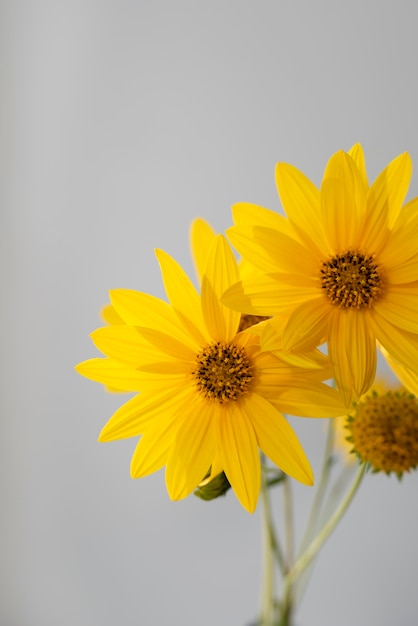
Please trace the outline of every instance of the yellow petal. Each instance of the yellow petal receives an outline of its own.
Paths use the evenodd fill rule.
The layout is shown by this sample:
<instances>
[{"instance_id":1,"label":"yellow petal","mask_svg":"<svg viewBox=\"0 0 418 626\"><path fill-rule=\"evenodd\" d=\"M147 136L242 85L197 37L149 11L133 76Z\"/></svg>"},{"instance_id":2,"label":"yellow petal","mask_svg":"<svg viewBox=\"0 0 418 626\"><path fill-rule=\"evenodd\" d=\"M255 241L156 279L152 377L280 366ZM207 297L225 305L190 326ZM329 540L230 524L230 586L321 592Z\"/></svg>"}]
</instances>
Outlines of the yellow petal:
<instances>
[{"instance_id":1,"label":"yellow petal","mask_svg":"<svg viewBox=\"0 0 418 626\"><path fill-rule=\"evenodd\" d=\"M368 180L366 168L364 152L362 147L360 143L355 143L352 147L348 152L348 155L352 158L356 165L362 177L364 183L367 188L368 186Z\"/></svg>"},{"instance_id":2,"label":"yellow petal","mask_svg":"<svg viewBox=\"0 0 418 626\"><path fill-rule=\"evenodd\" d=\"M403 153L394 159L381 173L370 188L368 200L368 204L371 210L376 214L384 210L388 212L389 228L393 225L398 216L407 193L412 175L412 163L408 153Z\"/></svg>"},{"instance_id":3,"label":"yellow petal","mask_svg":"<svg viewBox=\"0 0 418 626\"><path fill-rule=\"evenodd\" d=\"M404 286L391 285L388 289L384 297L374 305L374 311L381 316L387 321L397 327L412 333L418 333L418 285L408 287Z\"/></svg>"},{"instance_id":4,"label":"yellow petal","mask_svg":"<svg viewBox=\"0 0 418 626\"><path fill-rule=\"evenodd\" d=\"M230 402L217 421L219 446L221 462L229 482L242 506L251 513L255 511L260 488L260 464L257 441L252 424L246 415L241 411L239 402Z\"/></svg>"},{"instance_id":5,"label":"yellow petal","mask_svg":"<svg viewBox=\"0 0 418 626\"><path fill-rule=\"evenodd\" d=\"M304 277L316 277L318 272L317 269L322 259L320 252L316 253L315 249L307 248L299 243L293 238L271 229L255 226L253 229L253 234L254 244L260 248L271 260L273 271L278 272L288 272L292 274L299 274Z\"/></svg>"},{"instance_id":6,"label":"yellow petal","mask_svg":"<svg viewBox=\"0 0 418 626\"><path fill-rule=\"evenodd\" d=\"M344 401L348 407L353 397L359 397L368 390L374 381L376 370L376 338L371 326L369 312L359 311L344 311L336 310L329 317L328 352L334 367L334 373L337 384L343 396Z\"/></svg>"},{"instance_id":7,"label":"yellow petal","mask_svg":"<svg viewBox=\"0 0 418 626\"><path fill-rule=\"evenodd\" d=\"M399 268L409 259L417 256L418 250L418 214L415 218L411 218L408 223L404 223L403 220L398 220L395 225L386 242L384 248L380 251L378 260L385 268ZM418 273L413 280L418 278Z\"/></svg>"},{"instance_id":8,"label":"yellow petal","mask_svg":"<svg viewBox=\"0 0 418 626\"><path fill-rule=\"evenodd\" d=\"M200 297L192 283L180 265L169 255L161 250L154 250L159 262L165 289L168 298L174 309L180 312L183 316L192 320L194 324L200 332L202 337L205 337L205 328L202 317Z\"/></svg>"},{"instance_id":9,"label":"yellow petal","mask_svg":"<svg viewBox=\"0 0 418 626\"><path fill-rule=\"evenodd\" d=\"M215 232L209 224L203 218L197 218L192 223L190 230L190 241L193 259L197 276L200 284L206 266L207 258L212 241L215 236Z\"/></svg>"},{"instance_id":10,"label":"yellow petal","mask_svg":"<svg viewBox=\"0 0 418 626\"><path fill-rule=\"evenodd\" d=\"M290 225L287 219L282 215L269 209L264 208L260 206L249 203L238 203L232 206L232 212L234 224L241 227L251 227L255 225L258 225L279 230L291 236L293 233Z\"/></svg>"},{"instance_id":11,"label":"yellow petal","mask_svg":"<svg viewBox=\"0 0 418 626\"><path fill-rule=\"evenodd\" d=\"M169 304L160 299L150 295L132 290L122 289L110 290L110 298L115 309L122 319L129 325L150 328L161 331L162 330L195 350L200 344L179 322L179 318Z\"/></svg>"},{"instance_id":12,"label":"yellow petal","mask_svg":"<svg viewBox=\"0 0 418 626\"><path fill-rule=\"evenodd\" d=\"M135 479L144 477L160 470L166 464L169 451L173 443L175 434L175 429L172 424L166 423L164 429L160 428L147 431L141 438L136 447L131 460L130 469L131 477Z\"/></svg>"},{"instance_id":13,"label":"yellow petal","mask_svg":"<svg viewBox=\"0 0 418 626\"><path fill-rule=\"evenodd\" d=\"M347 412L347 406L343 400L341 395L337 390L319 382L309 382L305 380L294 379L289 381L289 385L280 387L275 399L269 399L271 403L284 413L302 417L317 418L334 418Z\"/></svg>"},{"instance_id":14,"label":"yellow petal","mask_svg":"<svg viewBox=\"0 0 418 626\"><path fill-rule=\"evenodd\" d=\"M302 304L295 309L290 316L283 332L282 340L284 350L302 350L311 347L316 347L323 343L327 335L328 316L330 310L330 306L324 297L320 296Z\"/></svg>"},{"instance_id":15,"label":"yellow petal","mask_svg":"<svg viewBox=\"0 0 418 626\"><path fill-rule=\"evenodd\" d=\"M296 282L296 286L283 284L280 280L283 276L279 274L275 275L263 274L258 277L246 279L237 283L227 290L221 300L228 306L242 312L256 315L269 316L285 313L288 309L318 294L316 288L305 288Z\"/></svg>"},{"instance_id":16,"label":"yellow petal","mask_svg":"<svg viewBox=\"0 0 418 626\"><path fill-rule=\"evenodd\" d=\"M304 484L313 485L313 475L311 467L301 445L289 423L275 407L262 397L252 393L245 401L243 410L254 427L259 447L273 463L277 465L282 471Z\"/></svg>"},{"instance_id":17,"label":"yellow petal","mask_svg":"<svg viewBox=\"0 0 418 626\"><path fill-rule=\"evenodd\" d=\"M231 309L220 302L221 297L226 290L239 279L238 267L234 256L226 240L221 234L214 238L208 256L206 268L202 283L202 309L207 329L214 341L231 341L237 332L241 315L236 311Z\"/></svg>"},{"instance_id":18,"label":"yellow petal","mask_svg":"<svg viewBox=\"0 0 418 626\"><path fill-rule=\"evenodd\" d=\"M78 364L75 368L78 373L94 381L99 382L111 388L121 391L133 392L142 390L142 378L140 373L133 368L116 361L106 358L94 358Z\"/></svg>"},{"instance_id":19,"label":"yellow petal","mask_svg":"<svg viewBox=\"0 0 418 626\"><path fill-rule=\"evenodd\" d=\"M122 319L117 313L113 306L111 304L107 304L100 310L101 317L107 324L114 325L122 325L125 323Z\"/></svg>"},{"instance_id":20,"label":"yellow petal","mask_svg":"<svg viewBox=\"0 0 418 626\"><path fill-rule=\"evenodd\" d=\"M162 360L166 357L171 357L182 361L191 362L195 359L196 351L169 335L165 332L161 332L153 329L137 327L136 329L139 336L142 337L156 348L156 350L154 350L155 356L153 360Z\"/></svg>"},{"instance_id":21,"label":"yellow petal","mask_svg":"<svg viewBox=\"0 0 418 626\"><path fill-rule=\"evenodd\" d=\"M255 239L254 232L254 226L236 226L226 230L227 235L232 244L244 259L255 267L264 272L272 272L277 271L276 262L264 248L262 242L260 243ZM275 234L277 242L281 235L278 231L271 231Z\"/></svg>"},{"instance_id":22,"label":"yellow petal","mask_svg":"<svg viewBox=\"0 0 418 626\"><path fill-rule=\"evenodd\" d=\"M403 365L394 359L386 350L382 348L382 352L386 359L389 366L404 386L412 393L418 397L418 369L415 371Z\"/></svg>"},{"instance_id":23,"label":"yellow petal","mask_svg":"<svg viewBox=\"0 0 418 626\"><path fill-rule=\"evenodd\" d=\"M198 401L188 407L177 430L176 436L167 459L166 474L166 484L169 495L172 500L182 499L190 494L198 485L207 473L215 455L216 447L214 412L216 405L210 402L202 402Z\"/></svg>"},{"instance_id":24,"label":"yellow petal","mask_svg":"<svg viewBox=\"0 0 418 626\"><path fill-rule=\"evenodd\" d=\"M334 253L358 247L361 239L361 225L365 218L366 196L366 188L359 189L358 179L362 182L357 171L358 180L351 180L349 173L346 178L324 178L321 189L321 208L324 227L328 235L331 248Z\"/></svg>"},{"instance_id":25,"label":"yellow petal","mask_svg":"<svg viewBox=\"0 0 418 626\"><path fill-rule=\"evenodd\" d=\"M99 328L92 332L90 336L93 342L99 350L109 357L127 364L135 368L141 364L154 361L159 357L160 361L162 356L156 352L155 348L145 341L134 327L124 325L120 326L110 326Z\"/></svg>"},{"instance_id":26,"label":"yellow petal","mask_svg":"<svg viewBox=\"0 0 418 626\"><path fill-rule=\"evenodd\" d=\"M417 282L418 278L418 254L413 257L409 259L402 264L395 268L391 268L387 273L389 282L399 286L406 283L410 283Z\"/></svg>"},{"instance_id":27,"label":"yellow petal","mask_svg":"<svg viewBox=\"0 0 418 626\"><path fill-rule=\"evenodd\" d=\"M403 330L395 326L373 311L371 311L370 319L370 323L378 341L393 359L397 361L402 365L410 369L414 372L418 372L418 339L417 335Z\"/></svg>"},{"instance_id":28,"label":"yellow petal","mask_svg":"<svg viewBox=\"0 0 418 626\"><path fill-rule=\"evenodd\" d=\"M319 190L305 175L292 165L284 163L277 163L275 173L276 183L280 199L287 215L292 225L302 242L307 246L317 258L329 254L329 249L323 228L320 213L320 197Z\"/></svg>"},{"instance_id":29,"label":"yellow petal","mask_svg":"<svg viewBox=\"0 0 418 626\"><path fill-rule=\"evenodd\" d=\"M151 392L138 394L132 398L116 411L101 431L99 438L101 442L138 436L151 429L158 428L164 429L166 423L171 423L182 407L190 401L191 390L187 387L171 388L164 387L160 389L156 389Z\"/></svg>"},{"instance_id":30,"label":"yellow petal","mask_svg":"<svg viewBox=\"0 0 418 626\"><path fill-rule=\"evenodd\" d=\"M365 251L369 254L380 256L384 251L391 235L391 232L388 227L388 213L385 207L379 211L375 210L369 205L363 222L359 231L358 248Z\"/></svg>"}]
</instances>

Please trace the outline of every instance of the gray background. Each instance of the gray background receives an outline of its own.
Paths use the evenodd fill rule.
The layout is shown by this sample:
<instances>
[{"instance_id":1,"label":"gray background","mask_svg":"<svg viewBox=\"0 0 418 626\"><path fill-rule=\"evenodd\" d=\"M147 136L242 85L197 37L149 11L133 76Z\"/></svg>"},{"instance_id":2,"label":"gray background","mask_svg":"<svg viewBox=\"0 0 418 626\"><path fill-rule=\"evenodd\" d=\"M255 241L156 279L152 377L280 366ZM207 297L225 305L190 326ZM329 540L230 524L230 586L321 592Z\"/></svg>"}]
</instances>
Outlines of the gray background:
<instances>
[{"instance_id":1,"label":"gray background","mask_svg":"<svg viewBox=\"0 0 418 626\"><path fill-rule=\"evenodd\" d=\"M129 478L129 461L136 441L97 444L98 432L126 396L112 395L73 372L74 363L96 355L87 334L100 324L98 311L111 287L133 288L164 296L153 247L165 248L189 270L188 225L197 214L206 217L218 231L230 225L230 205L242 199L280 210L273 176L276 160L292 162L318 184L327 159L335 150L363 142L371 180L395 156L407 149L418 164L416 3L412 2L284 2L250 2L18 1L1 3L1 25L2 317L1 555L0 626L245 626L257 614L260 571L260 511L250 517L232 496L208 505L193 497L171 504L165 491L163 472L137 482ZM400 483L384 476L368 477L352 509L322 553L297 620L299 626L413 626L418 610L417 479L413 473ZM322 445L323 420L293 420L316 470ZM302 526L312 492L296 486L298 531ZM418 176L414 176L409 197L418 195Z\"/></svg>"}]
</instances>

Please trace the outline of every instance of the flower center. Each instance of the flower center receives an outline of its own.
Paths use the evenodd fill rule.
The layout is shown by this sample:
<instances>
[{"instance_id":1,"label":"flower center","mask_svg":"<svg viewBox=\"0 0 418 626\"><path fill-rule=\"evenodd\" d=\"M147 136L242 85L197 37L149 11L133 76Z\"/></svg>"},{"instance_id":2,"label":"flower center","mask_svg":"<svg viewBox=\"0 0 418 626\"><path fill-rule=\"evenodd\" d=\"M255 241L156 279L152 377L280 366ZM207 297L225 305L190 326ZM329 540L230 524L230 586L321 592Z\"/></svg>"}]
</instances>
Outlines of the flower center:
<instances>
[{"instance_id":1,"label":"flower center","mask_svg":"<svg viewBox=\"0 0 418 626\"><path fill-rule=\"evenodd\" d=\"M238 331L239 332L243 331L265 320L270 319L269 316L265 316L248 314L242 314L241 317L239 326Z\"/></svg>"},{"instance_id":2,"label":"flower center","mask_svg":"<svg viewBox=\"0 0 418 626\"><path fill-rule=\"evenodd\" d=\"M237 400L248 390L253 377L252 365L243 348L230 343L217 342L207 345L196 357L196 368L191 372L196 382L198 391L206 398L215 400L221 404Z\"/></svg>"},{"instance_id":3,"label":"flower center","mask_svg":"<svg viewBox=\"0 0 418 626\"><path fill-rule=\"evenodd\" d=\"M323 262L320 272L321 287L332 304L344 308L358 308L371 307L379 298L383 294L384 284L382 268L375 261L373 255L363 254L357 251L349 250L345 253L336 255Z\"/></svg>"},{"instance_id":4,"label":"flower center","mask_svg":"<svg viewBox=\"0 0 418 626\"><path fill-rule=\"evenodd\" d=\"M347 428L350 434L349 440L354 445L354 451L362 460L369 463L375 471L394 472L400 475L418 465L418 402L414 396L406 392L390 392L380 397L375 391L356 406L356 414L348 420Z\"/></svg>"}]
</instances>

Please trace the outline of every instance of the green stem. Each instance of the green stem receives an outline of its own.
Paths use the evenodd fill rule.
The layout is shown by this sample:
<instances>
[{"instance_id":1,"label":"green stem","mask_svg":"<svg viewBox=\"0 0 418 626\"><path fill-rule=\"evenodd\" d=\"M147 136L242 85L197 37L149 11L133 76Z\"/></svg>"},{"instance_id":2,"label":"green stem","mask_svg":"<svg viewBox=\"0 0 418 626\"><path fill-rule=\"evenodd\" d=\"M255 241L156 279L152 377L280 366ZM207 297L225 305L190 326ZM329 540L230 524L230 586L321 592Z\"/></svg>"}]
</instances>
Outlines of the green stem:
<instances>
[{"instance_id":1,"label":"green stem","mask_svg":"<svg viewBox=\"0 0 418 626\"><path fill-rule=\"evenodd\" d=\"M262 465L261 480L262 512L262 531L263 552L263 573L262 586L261 609L261 615L260 622L261 626L273 626L274 586L274 567L272 545L272 535L271 508L265 473Z\"/></svg>"},{"instance_id":2,"label":"green stem","mask_svg":"<svg viewBox=\"0 0 418 626\"><path fill-rule=\"evenodd\" d=\"M294 565L285 577L285 590L284 595L285 597L290 594L293 585L296 580L311 562L329 536L333 531L349 506L357 491L360 485L368 464L362 463L350 488L339 506L326 524L302 555L298 559Z\"/></svg>"},{"instance_id":3,"label":"green stem","mask_svg":"<svg viewBox=\"0 0 418 626\"><path fill-rule=\"evenodd\" d=\"M284 515L286 555L286 564L285 579L293 564L294 558L294 526L293 503L291 484L289 479L286 475L283 486L284 506ZM293 594L291 589L289 588L288 593L283 596L283 600L280 606L280 619L279 626L290 626L293 607Z\"/></svg>"},{"instance_id":4,"label":"green stem","mask_svg":"<svg viewBox=\"0 0 418 626\"><path fill-rule=\"evenodd\" d=\"M318 486L315 492L311 508L305 530L301 542L299 550L299 556L309 544L310 540L316 529L319 513L321 509L329 478L332 464L332 455L334 440L334 425L331 418L328 422L327 436Z\"/></svg>"},{"instance_id":5,"label":"green stem","mask_svg":"<svg viewBox=\"0 0 418 626\"><path fill-rule=\"evenodd\" d=\"M293 502L291 484L289 477L287 475L283 483L284 509L285 537L286 553L286 572L289 571L293 563L294 557L294 529Z\"/></svg>"}]
</instances>

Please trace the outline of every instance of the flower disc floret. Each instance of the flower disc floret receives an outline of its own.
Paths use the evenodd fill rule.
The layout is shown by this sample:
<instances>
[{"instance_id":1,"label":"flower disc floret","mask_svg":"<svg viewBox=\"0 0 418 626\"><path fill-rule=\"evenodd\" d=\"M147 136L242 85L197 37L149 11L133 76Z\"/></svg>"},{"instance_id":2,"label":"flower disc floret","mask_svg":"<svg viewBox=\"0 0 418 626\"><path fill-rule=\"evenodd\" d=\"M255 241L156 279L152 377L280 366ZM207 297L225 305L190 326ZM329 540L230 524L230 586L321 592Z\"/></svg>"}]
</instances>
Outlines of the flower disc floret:
<instances>
[{"instance_id":1,"label":"flower disc floret","mask_svg":"<svg viewBox=\"0 0 418 626\"><path fill-rule=\"evenodd\" d=\"M353 450L363 462L368 462L375 471L393 472L400 475L418 466L418 402L416 397L406 392L397 392L389 391L384 395L380 395L375 391L357 404L354 415L347 421L348 440L352 442Z\"/></svg>"},{"instance_id":2,"label":"flower disc floret","mask_svg":"<svg viewBox=\"0 0 418 626\"><path fill-rule=\"evenodd\" d=\"M358 251L347 250L347 252L333 256L322 263L320 274L321 286L325 294L333 305L343 308L353 308L357 309L369 307L376 303L384 291L384 281L382 268L376 262L373 255L365 254Z\"/></svg>"},{"instance_id":3,"label":"flower disc floret","mask_svg":"<svg viewBox=\"0 0 418 626\"><path fill-rule=\"evenodd\" d=\"M253 377L252 366L244 348L231 343L217 342L208 345L197 354L195 367L192 372L198 390L206 399L215 400L220 404L224 404L230 401L235 401L249 390Z\"/></svg>"}]
</instances>

